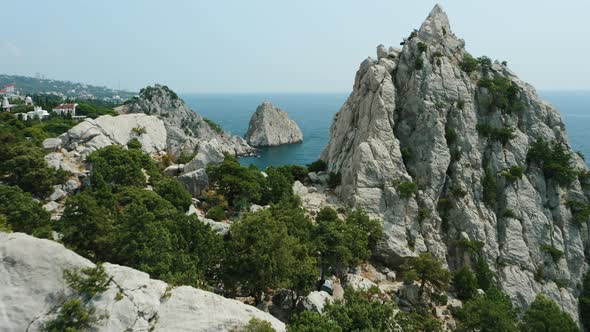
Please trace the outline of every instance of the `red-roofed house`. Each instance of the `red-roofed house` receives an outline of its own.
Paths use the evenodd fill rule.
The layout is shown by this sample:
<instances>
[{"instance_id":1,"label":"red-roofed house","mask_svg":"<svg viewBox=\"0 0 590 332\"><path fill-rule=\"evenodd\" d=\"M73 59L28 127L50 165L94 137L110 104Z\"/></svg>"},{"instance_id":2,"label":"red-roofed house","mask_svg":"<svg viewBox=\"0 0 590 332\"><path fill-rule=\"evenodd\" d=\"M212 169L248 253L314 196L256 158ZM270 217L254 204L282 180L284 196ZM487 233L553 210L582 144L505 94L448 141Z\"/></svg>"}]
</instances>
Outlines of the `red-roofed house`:
<instances>
[{"instance_id":1,"label":"red-roofed house","mask_svg":"<svg viewBox=\"0 0 590 332\"><path fill-rule=\"evenodd\" d=\"M60 115L69 115L73 117L75 116L76 108L79 105L76 103L63 103L65 104L61 104L53 109L52 111Z\"/></svg>"},{"instance_id":2,"label":"red-roofed house","mask_svg":"<svg viewBox=\"0 0 590 332\"><path fill-rule=\"evenodd\" d=\"M0 94L14 95L16 92L15 85L13 84L6 84L3 89L0 90Z\"/></svg>"}]
</instances>

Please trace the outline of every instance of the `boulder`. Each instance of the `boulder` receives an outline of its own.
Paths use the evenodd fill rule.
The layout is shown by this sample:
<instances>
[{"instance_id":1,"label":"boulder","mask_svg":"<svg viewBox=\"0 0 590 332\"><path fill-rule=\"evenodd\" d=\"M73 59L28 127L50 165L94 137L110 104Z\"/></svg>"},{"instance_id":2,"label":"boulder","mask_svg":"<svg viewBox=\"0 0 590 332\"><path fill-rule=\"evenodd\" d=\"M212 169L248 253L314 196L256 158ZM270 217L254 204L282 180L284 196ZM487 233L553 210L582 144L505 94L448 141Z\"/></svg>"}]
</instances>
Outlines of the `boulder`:
<instances>
[{"instance_id":1,"label":"boulder","mask_svg":"<svg viewBox=\"0 0 590 332\"><path fill-rule=\"evenodd\" d=\"M199 169L191 172L185 173L178 177L178 181L184 185L186 189L190 192L193 197L199 197L202 193L208 189L209 182L208 181L208 176L205 169Z\"/></svg>"},{"instance_id":2,"label":"boulder","mask_svg":"<svg viewBox=\"0 0 590 332\"><path fill-rule=\"evenodd\" d=\"M184 164L173 164L164 169L163 174L167 175L168 176L177 176L183 173L184 171Z\"/></svg>"},{"instance_id":3,"label":"boulder","mask_svg":"<svg viewBox=\"0 0 590 332\"><path fill-rule=\"evenodd\" d=\"M62 140L59 138L46 138L42 143L43 148L49 151L56 151L61 149L62 145Z\"/></svg>"},{"instance_id":4,"label":"boulder","mask_svg":"<svg viewBox=\"0 0 590 332\"><path fill-rule=\"evenodd\" d=\"M323 311L325 305L333 301L333 297L324 291L312 291L305 297L301 301L299 305L302 310L306 310L313 311L317 312L321 314Z\"/></svg>"},{"instance_id":5,"label":"boulder","mask_svg":"<svg viewBox=\"0 0 590 332\"><path fill-rule=\"evenodd\" d=\"M287 113L274 106L270 102L266 101L259 105L250 120L248 129L245 138L250 145L255 146L276 146L286 144L300 143L303 139L303 135L300 128L294 121L289 118Z\"/></svg>"},{"instance_id":6,"label":"boulder","mask_svg":"<svg viewBox=\"0 0 590 332\"><path fill-rule=\"evenodd\" d=\"M115 144L126 146L132 139L136 139L141 143L143 151L150 154L156 154L166 151L166 147L167 134L163 121L156 117L143 114L130 114L126 115L120 115L115 117L108 115L101 116L95 119L87 119L77 125L59 137L67 151L76 150L84 157L94 151L107 146Z\"/></svg>"},{"instance_id":7,"label":"boulder","mask_svg":"<svg viewBox=\"0 0 590 332\"><path fill-rule=\"evenodd\" d=\"M193 159L185 165L184 164L183 172L191 172L200 169L205 168L211 164L215 165L223 162L224 158L223 150L215 138L210 141L202 142L198 148L197 153Z\"/></svg>"},{"instance_id":8,"label":"boulder","mask_svg":"<svg viewBox=\"0 0 590 332\"><path fill-rule=\"evenodd\" d=\"M245 325L253 318L268 321L278 331L285 331L285 325L269 314L235 300L228 299L206 291L186 286L174 287L158 280L150 279L148 274L127 267L105 263L105 270L110 278L107 290L91 299L89 303L96 309L96 315L100 317L93 327L93 331L227 331ZM55 313L63 301L73 294L64 280L63 275L66 269L77 269L96 266L91 262L67 249L62 245L49 240L39 239L20 233L0 233L0 313L0 326L7 331L40 331L44 324L55 317Z\"/></svg>"},{"instance_id":9,"label":"boulder","mask_svg":"<svg viewBox=\"0 0 590 332\"><path fill-rule=\"evenodd\" d=\"M366 291L370 289L372 287L376 287L377 285L375 283L368 279L360 275L356 274L352 274L348 273L346 277L346 285L351 287L355 290L360 291Z\"/></svg>"}]
</instances>

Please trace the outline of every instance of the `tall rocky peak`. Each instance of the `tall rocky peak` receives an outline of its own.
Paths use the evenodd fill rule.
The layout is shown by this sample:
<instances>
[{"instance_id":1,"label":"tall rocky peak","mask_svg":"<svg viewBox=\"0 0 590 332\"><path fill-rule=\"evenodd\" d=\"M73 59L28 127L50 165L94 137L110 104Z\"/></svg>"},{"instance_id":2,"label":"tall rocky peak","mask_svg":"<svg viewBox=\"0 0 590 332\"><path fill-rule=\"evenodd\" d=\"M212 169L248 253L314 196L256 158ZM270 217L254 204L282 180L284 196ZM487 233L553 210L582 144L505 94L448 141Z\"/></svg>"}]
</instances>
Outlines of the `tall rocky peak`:
<instances>
[{"instance_id":1,"label":"tall rocky peak","mask_svg":"<svg viewBox=\"0 0 590 332\"><path fill-rule=\"evenodd\" d=\"M245 155L253 153L254 149L247 144L240 136L232 136L217 125L191 110L177 94L166 86L156 84L142 89L138 97L133 99L118 109L119 113L143 113L157 116L164 121L168 136L167 141L169 153L177 154L184 152L192 152L198 147L199 142L208 141L215 139L224 151L237 155Z\"/></svg>"},{"instance_id":2,"label":"tall rocky peak","mask_svg":"<svg viewBox=\"0 0 590 332\"><path fill-rule=\"evenodd\" d=\"M504 65L485 58L473 59L465 50L465 43L453 34L445 12L437 4L420 28L403 41L403 49L377 47L377 60L369 58L362 62L356 76L352 93L334 118L328 144L321 156L332 172L341 173L342 179L336 193L351 206L364 208L384 220L384 235L377 254L385 263L395 266L422 252L431 252L454 270L482 259L494 273L498 284L518 306L527 307L538 293L544 293L577 318L577 297L582 276L588 270L589 244L588 220L580 217L580 211L590 208L584 186L585 177L575 174L587 174L588 168L582 159L572 151L559 112L538 97L533 87L523 82ZM559 172L546 165L556 159L565 160Z\"/></svg>"},{"instance_id":3,"label":"tall rocky peak","mask_svg":"<svg viewBox=\"0 0 590 332\"><path fill-rule=\"evenodd\" d=\"M259 105L250 120L248 129L245 137L248 143L254 146L276 146L285 144L300 143L303 139L303 134L296 122L289 118L288 114L269 102L266 101Z\"/></svg>"}]
</instances>

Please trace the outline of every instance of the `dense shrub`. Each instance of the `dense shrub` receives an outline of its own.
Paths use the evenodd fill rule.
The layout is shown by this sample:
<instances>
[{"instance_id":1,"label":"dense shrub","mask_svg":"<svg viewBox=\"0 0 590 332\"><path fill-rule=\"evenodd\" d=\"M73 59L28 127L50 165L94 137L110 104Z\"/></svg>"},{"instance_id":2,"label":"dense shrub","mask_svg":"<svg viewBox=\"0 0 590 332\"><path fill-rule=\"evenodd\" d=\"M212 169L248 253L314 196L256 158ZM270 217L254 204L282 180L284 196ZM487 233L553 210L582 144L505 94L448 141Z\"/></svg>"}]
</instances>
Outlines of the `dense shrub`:
<instances>
[{"instance_id":1,"label":"dense shrub","mask_svg":"<svg viewBox=\"0 0 590 332\"><path fill-rule=\"evenodd\" d=\"M549 143L542 139L540 139L531 145L526 158L528 163L534 163L542 169L544 176L548 179L554 179L559 185L567 187L571 185L576 178L578 174L572 164L572 155L563 145L557 142Z\"/></svg>"},{"instance_id":2,"label":"dense shrub","mask_svg":"<svg viewBox=\"0 0 590 332\"><path fill-rule=\"evenodd\" d=\"M491 208L494 208L497 202L497 182L495 176L491 170L487 170L482 181L483 193L482 191L483 197L483 201L485 205Z\"/></svg>"},{"instance_id":3,"label":"dense shrub","mask_svg":"<svg viewBox=\"0 0 590 332\"><path fill-rule=\"evenodd\" d=\"M497 141L504 145L512 139L516 137L514 133L514 128L495 128L490 126L486 124L477 124L476 129L481 136L492 139L492 140Z\"/></svg>"},{"instance_id":4,"label":"dense shrub","mask_svg":"<svg viewBox=\"0 0 590 332\"><path fill-rule=\"evenodd\" d=\"M394 181L393 184L395 186L398 191L401 198L409 198L413 196L413 195L417 193L417 186L415 182L411 181Z\"/></svg>"},{"instance_id":5,"label":"dense shrub","mask_svg":"<svg viewBox=\"0 0 590 332\"><path fill-rule=\"evenodd\" d=\"M542 245L541 248L541 250L549 254L552 258L555 263L557 263L564 255L563 251L562 251L558 249L552 245Z\"/></svg>"},{"instance_id":6,"label":"dense shrub","mask_svg":"<svg viewBox=\"0 0 590 332\"><path fill-rule=\"evenodd\" d=\"M569 332L578 332L580 331L577 325L570 315L562 310L556 303L542 295L539 294L525 312L520 325L522 332L552 331Z\"/></svg>"},{"instance_id":7,"label":"dense shrub","mask_svg":"<svg viewBox=\"0 0 590 332\"><path fill-rule=\"evenodd\" d=\"M415 58L414 63L414 67L416 70L420 70L423 69L424 62L422 58L418 56L418 57Z\"/></svg>"},{"instance_id":8,"label":"dense shrub","mask_svg":"<svg viewBox=\"0 0 590 332\"><path fill-rule=\"evenodd\" d=\"M475 275L468 267L464 266L456 271L453 275L452 282L453 287L457 294L457 298L463 301L471 299L477 295L477 291L478 287L477 279Z\"/></svg>"},{"instance_id":9,"label":"dense shrub","mask_svg":"<svg viewBox=\"0 0 590 332\"><path fill-rule=\"evenodd\" d=\"M427 284L436 290L446 290L449 284L451 276L450 272L442 267L442 262L429 253L423 253L418 256L419 257L411 258L401 266L404 274L404 278L407 282L413 279L420 282L420 295L424 294Z\"/></svg>"},{"instance_id":10,"label":"dense shrub","mask_svg":"<svg viewBox=\"0 0 590 332\"><path fill-rule=\"evenodd\" d=\"M512 166L508 169L504 170L499 174L502 176L510 183L517 181L519 179L521 179L524 174L524 172L522 168L518 166Z\"/></svg>"},{"instance_id":11,"label":"dense shrub","mask_svg":"<svg viewBox=\"0 0 590 332\"><path fill-rule=\"evenodd\" d=\"M327 170L327 166L326 162L320 159L316 160L318 161L311 162L313 163L307 165L307 168L308 172L318 172L325 171Z\"/></svg>"},{"instance_id":12,"label":"dense shrub","mask_svg":"<svg viewBox=\"0 0 590 332\"><path fill-rule=\"evenodd\" d=\"M252 203L263 203L262 201L265 185L265 179L261 173L255 166L245 167L240 165L236 157L230 155L226 155L224 161L218 165L209 165L207 169L207 173L209 177L210 186L227 199L230 205L240 208L245 208Z\"/></svg>"},{"instance_id":13,"label":"dense shrub","mask_svg":"<svg viewBox=\"0 0 590 332\"><path fill-rule=\"evenodd\" d=\"M288 287L292 273L299 267L295 258L294 248L297 244L297 240L288 234L286 225L275 220L269 210L263 210L255 213L247 213L238 221L231 225L231 238L228 244L227 256L223 267L225 284L233 289L238 289L256 297L257 302L261 300L262 294L267 288Z\"/></svg>"},{"instance_id":14,"label":"dense shrub","mask_svg":"<svg viewBox=\"0 0 590 332\"><path fill-rule=\"evenodd\" d=\"M71 288L78 294L87 298L91 298L98 294L102 293L108 289L109 277L104 268L100 263L93 268L83 268L79 270L64 270L64 279Z\"/></svg>"},{"instance_id":15,"label":"dense shrub","mask_svg":"<svg viewBox=\"0 0 590 332\"><path fill-rule=\"evenodd\" d=\"M469 74L470 73L476 70L479 64L477 60L467 53L465 53L462 60L460 64L460 66L462 70Z\"/></svg>"},{"instance_id":16,"label":"dense shrub","mask_svg":"<svg viewBox=\"0 0 590 332\"><path fill-rule=\"evenodd\" d=\"M487 89L490 93L492 97L492 105L500 109L509 114L517 114L524 111L524 105L518 98L520 90L517 84L512 81L508 78L501 76L496 76L493 78L482 78L479 83L479 86Z\"/></svg>"},{"instance_id":17,"label":"dense shrub","mask_svg":"<svg viewBox=\"0 0 590 332\"><path fill-rule=\"evenodd\" d=\"M341 332L342 330L336 321L315 311L304 311L299 314L292 316L291 320L287 328L287 332L320 332L318 331L327 332Z\"/></svg>"},{"instance_id":18,"label":"dense shrub","mask_svg":"<svg viewBox=\"0 0 590 332\"><path fill-rule=\"evenodd\" d=\"M163 177L163 178L155 183L153 187L154 191L160 196L171 203L175 207L181 212L186 212L192 203L192 196L180 182L176 179L167 177Z\"/></svg>"},{"instance_id":19,"label":"dense shrub","mask_svg":"<svg viewBox=\"0 0 590 332\"><path fill-rule=\"evenodd\" d=\"M458 135L455 129L451 128L447 128L445 132L445 136L446 140L449 145L454 143L456 140L458 136Z\"/></svg>"},{"instance_id":20,"label":"dense shrub","mask_svg":"<svg viewBox=\"0 0 590 332\"><path fill-rule=\"evenodd\" d=\"M42 208L41 204L33 200L30 194L23 191L17 187L0 184L0 215L4 216L7 224L13 232L22 232L39 237L49 237L51 232L50 217L49 213Z\"/></svg>"},{"instance_id":21,"label":"dense shrub","mask_svg":"<svg viewBox=\"0 0 590 332\"><path fill-rule=\"evenodd\" d=\"M87 307L80 298L74 297L65 301L59 309L59 311L54 319L46 323L43 327L43 331L50 332L57 332L66 331L70 332L90 330L92 326L97 320L94 307Z\"/></svg>"},{"instance_id":22,"label":"dense shrub","mask_svg":"<svg viewBox=\"0 0 590 332\"><path fill-rule=\"evenodd\" d=\"M207 211L206 218L211 219L217 221L222 221L226 219L226 216L224 208L218 205L212 207Z\"/></svg>"},{"instance_id":23,"label":"dense shrub","mask_svg":"<svg viewBox=\"0 0 590 332\"><path fill-rule=\"evenodd\" d=\"M489 331L518 332L517 317L517 310L513 308L509 298L496 289L492 288L487 291L485 295L476 297L464 303L463 307L455 312L454 315L457 320L457 331L463 332L480 331Z\"/></svg>"},{"instance_id":24,"label":"dense shrub","mask_svg":"<svg viewBox=\"0 0 590 332\"><path fill-rule=\"evenodd\" d=\"M339 172L330 172L328 175L328 182L327 180L328 187L333 188L335 188L341 184L341 173Z\"/></svg>"},{"instance_id":25,"label":"dense shrub","mask_svg":"<svg viewBox=\"0 0 590 332\"><path fill-rule=\"evenodd\" d=\"M292 188L294 180L293 176L290 170L286 168L277 168L270 166L265 171L267 177L262 181L265 189L262 198L262 203L277 203L283 198L287 199L294 194Z\"/></svg>"},{"instance_id":26,"label":"dense shrub","mask_svg":"<svg viewBox=\"0 0 590 332\"><path fill-rule=\"evenodd\" d=\"M66 202L63 217L59 220L58 229L63 235L62 240L69 248L86 257L94 259L107 257L111 249L111 237L114 231L114 219L111 215L108 209L100 205L94 197L88 191L83 193L69 197Z\"/></svg>"},{"instance_id":27,"label":"dense shrub","mask_svg":"<svg viewBox=\"0 0 590 332\"><path fill-rule=\"evenodd\" d=\"M572 220L575 224L580 225L587 223L590 218L590 205L585 203L573 200L570 200L565 203L570 209L572 213Z\"/></svg>"},{"instance_id":28,"label":"dense shrub","mask_svg":"<svg viewBox=\"0 0 590 332\"><path fill-rule=\"evenodd\" d=\"M290 173L293 179L302 182L306 179L308 172L307 168L297 165L285 165L278 167L279 171Z\"/></svg>"},{"instance_id":29,"label":"dense shrub","mask_svg":"<svg viewBox=\"0 0 590 332\"><path fill-rule=\"evenodd\" d=\"M86 160L92 164L91 182L99 178L104 181L110 186L117 188L124 186L136 186L143 187L147 181L144 170L149 177L152 183L156 182L161 176L157 167L152 159L141 150L133 149L126 149L118 145L111 145L90 154Z\"/></svg>"},{"instance_id":30,"label":"dense shrub","mask_svg":"<svg viewBox=\"0 0 590 332\"><path fill-rule=\"evenodd\" d=\"M419 53L423 53L427 51L428 47L424 42L419 42L418 41L417 46Z\"/></svg>"},{"instance_id":31,"label":"dense shrub","mask_svg":"<svg viewBox=\"0 0 590 332\"><path fill-rule=\"evenodd\" d=\"M20 142L15 144L0 144L0 176L3 182L10 185L18 186L23 190L42 198L51 193L54 185L63 182L63 176L52 168L48 167L44 157L46 151L28 142Z\"/></svg>"},{"instance_id":32,"label":"dense shrub","mask_svg":"<svg viewBox=\"0 0 590 332\"><path fill-rule=\"evenodd\" d=\"M382 233L382 227L379 221L370 219L367 214L362 211L355 211L348 216L345 221L340 220L335 210L325 207L320 210L316 218L317 229L316 236L320 253L320 262L326 271L331 269L335 272L342 271L344 268L355 265L369 258L371 253L370 249L375 246Z\"/></svg>"},{"instance_id":33,"label":"dense shrub","mask_svg":"<svg viewBox=\"0 0 590 332\"><path fill-rule=\"evenodd\" d=\"M276 331L268 321L262 320L256 318L252 318L246 325L233 329L230 330L230 332L274 332Z\"/></svg>"},{"instance_id":34,"label":"dense shrub","mask_svg":"<svg viewBox=\"0 0 590 332\"><path fill-rule=\"evenodd\" d=\"M196 155L196 153L188 153L183 151L180 154L176 159L176 163L179 164L186 164L192 160Z\"/></svg>"}]
</instances>

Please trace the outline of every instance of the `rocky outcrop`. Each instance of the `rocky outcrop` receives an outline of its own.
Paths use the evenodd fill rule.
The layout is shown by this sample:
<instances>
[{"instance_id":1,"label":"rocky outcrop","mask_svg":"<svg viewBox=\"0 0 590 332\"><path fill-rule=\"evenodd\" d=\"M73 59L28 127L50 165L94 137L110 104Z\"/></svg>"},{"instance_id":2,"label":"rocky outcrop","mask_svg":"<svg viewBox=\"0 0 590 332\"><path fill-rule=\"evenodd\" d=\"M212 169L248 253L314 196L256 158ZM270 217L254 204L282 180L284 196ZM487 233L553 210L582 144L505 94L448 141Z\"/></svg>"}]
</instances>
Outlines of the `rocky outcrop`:
<instances>
[{"instance_id":1,"label":"rocky outcrop","mask_svg":"<svg viewBox=\"0 0 590 332\"><path fill-rule=\"evenodd\" d=\"M227 331L246 324L253 318L269 321L277 331L285 331L285 325L269 314L235 300L228 299L206 291L186 286L173 287L161 281L150 279L148 274L126 267L105 263L105 270L109 276L108 289L90 299L89 304L93 306L98 320L94 325L94 331ZM63 275L65 270L94 267L93 263L58 244L48 240L39 239L20 233L0 233L0 325L2 330L11 331L40 331L44 324L54 318L60 306L72 293L65 281Z\"/></svg>"},{"instance_id":2,"label":"rocky outcrop","mask_svg":"<svg viewBox=\"0 0 590 332\"><path fill-rule=\"evenodd\" d=\"M144 151L150 154L157 154L166 151L166 145L167 135L163 121L154 116L150 116L142 114L130 114L113 117L109 115L101 116L95 119L87 119L72 128L57 138L50 138L44 141L43 146L49 149L56 149L60 147L77 155L83 159L89 154L94 151L107 146L117 144L125 146L133 139L137 139L141 144Z\"/></svg>"},{"instance_id":3,"label":"rocky outcrop","mask_svg":"<svg viewBox=\"0 0 590 332\"><path fill-rule=\"evenodd\" d=\"M571 167L582 172L588 169L581 158L572 152L563 123L557 111L539 98L533 87L522 81L504 65L483 60L476 71L468 73L460 66L466 53L464 41L453 35L447 16L439 6L435 6L425 22L404 41L402 49L378 47L377 58L363 61L356 75L353 91L334 119L328 145L321 156L331 171L342 173L342 183L335 192L350 206L362 207L383 220L385 237L379 246L378 256L392 267L421 252L431 252L453 269L472 263L469 244L482 245L479 254L495 273L501 288L509 294L515 304L525 307L532 302L537 293L545 293L577 319L577 296L581 279L587 268L589 237L587 221L577 224L572 221L572 212L566 203L573 198L587 205L588 201L578 178L569 186L562 186L547 176L536 164L527 162L527 153L533 143L541 139L561 144L572 157ZM509 177L506 172L511 168L524 171L522 176ZM563 257L552 257L547 247L563 253Z\"/></svg>"},{"instance_id":4,"label":"rocky outcrop","mask_svg":"<svg viewBox=\"0 0 590 332\"><path fill-rule=\"evenodd\" d=\"M154 87L149 86L141 90L139 96L131 100L124 105L116 109L120 113L124 114L139 113L144 113L148 115L154 115L163 120L167 131L167 144L169 153L176 155L182 152L192 153L201 142L216 139L220 145L223 151L235 155L245 155L252 154L255 150L242 138L238 136L232 136L215 124L207 120L197 113L188 108L182 99L175 93L167 87L156 84Z\"/></svg>"},{"instance_id":5,"label":"rocky outcrop","mask_svg":"<svg viewBox=\"0 0 590 332\"><path fill-rule=\"evenodd\" d=\"M179 176L178 177L178 181L184 185L186 189L190 192L193 197L199 197L202 193L208 189L209 182L207 172L202 168L197 170L185 173Z\"/></svg>"},{"instance_id":6,"label":"rocky outcrop","mask_svg":"<svg viewBox=\"0 0 590 332\"><path fill-rule=\"evenodd\" d=\"M286 144L300 143L303 139L303 135L300 128L295 122L289 118L287 113L274 106L270 102L266 101L259 105L250 120L248 129L245 137L248 143L254 146L276 146Z\"/></svg>"}]
</instances>

